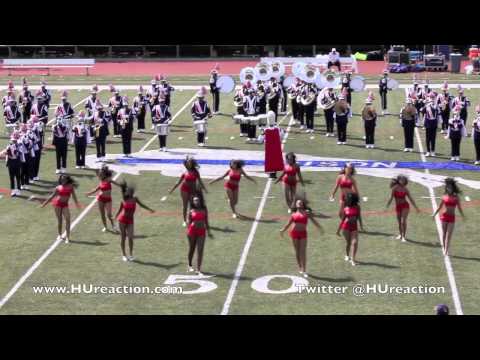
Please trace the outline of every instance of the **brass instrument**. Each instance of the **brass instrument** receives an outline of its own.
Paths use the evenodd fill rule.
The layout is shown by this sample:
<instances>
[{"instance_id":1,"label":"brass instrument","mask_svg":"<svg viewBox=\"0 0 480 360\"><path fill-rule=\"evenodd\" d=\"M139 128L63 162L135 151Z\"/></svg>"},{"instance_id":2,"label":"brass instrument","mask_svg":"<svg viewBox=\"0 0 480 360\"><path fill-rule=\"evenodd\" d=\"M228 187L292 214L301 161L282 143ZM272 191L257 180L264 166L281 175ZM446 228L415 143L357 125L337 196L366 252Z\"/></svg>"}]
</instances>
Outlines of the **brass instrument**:
<instances>
[{"instance_id":1,"label":"brass instrument","mask_svg":"<svg viewBox=\"0 0 480 360\"><path fill-rule=\"evenodd\" d=\"M237 107L243 106L243 96L241 96L241 95L237 93L234 97L234 105Z\"/></svg>"},{"instance_id":2,"label":"brass instrument","mask_svg":"<svg viewBox=\"0 0 480 360\"><path fill-rule=\"evenodd\" d=\"M125 129L129 121L128 116L123 110L120 114L120 118L119 122L122 129Z\"/></svg>"},{"instance_id":3,"label":"brass instrument","mask_svg":"<svg viewBox=\"0 0 480 360\"><path fill-rule=\"evenodd\" d=\"M340 100L336 102L334 106L334 110L336 114L336 115L341 116L348 114L349 110L349 108L348 103L344 100Z\"/></svg>"},{"instance_id":4,"label":"brass instrument","mask_svg":"<svg viewBox=\"0 0 480 360\"><path fill-rule=\"evenodd\" d=\"M306 94L302 96L300 102L301 100L302 105L307 106L313 103L313 101L315 101L317 93L312 89L310 88Z\"/></svg>"},{"instance_id":5,"label":"brass instrument","mask_svg":"<svg viewBox=\"0 0 480 360\"><path fill-rule=\"evenodd\" d=\"M267 97L269 101L270 100L274 98L278 95L279 91L279 86L277 82L270 87L270 91Z\"/></svg>"},{"instance_id":6,"label":"brass instrument","mask_svg":"<svg viewBox=\"0 0 480 360\"><path fill-rule=\"evenodd\" d=\"M318 107L324 110L328 110L333 108L335 106L336 102L336 100L334 96L333 98L326 93L325 92L321 98L320 102L318 105Z\"/></svg>"},{"instance_id":7,"label":"brass instrument","mask_svg":"<svg viewBox=\"0 0 480 360\"><path fill-rule=\"evenodd\" d=\"M375 110L371 105L367 105L363 108L362 113L362 119L365 120L373 120L376 116L377 115Z\"/></svg>"}]
</instances>

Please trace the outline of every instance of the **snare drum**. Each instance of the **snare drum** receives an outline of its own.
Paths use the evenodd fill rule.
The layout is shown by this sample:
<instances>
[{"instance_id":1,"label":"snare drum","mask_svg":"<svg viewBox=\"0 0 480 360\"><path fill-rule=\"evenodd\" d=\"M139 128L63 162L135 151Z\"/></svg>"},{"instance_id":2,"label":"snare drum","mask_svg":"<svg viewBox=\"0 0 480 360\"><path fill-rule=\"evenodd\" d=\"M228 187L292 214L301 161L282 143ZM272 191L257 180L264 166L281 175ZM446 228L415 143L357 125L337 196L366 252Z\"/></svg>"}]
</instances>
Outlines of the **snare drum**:
<instances>
[{"instance_id":1,"label":"snare drum","mask_svg":"<svg viewBox=\"0 0 480 360\"><path fill-rule=\"evenodd\" d=\"M207 129L207 122L204 120L197 120L199 121L194 121L194 127L196 132L199 133L205 133Z\"/></svg>"},{"instance_id":2,"label":"snare drum","mask_svg":"<svg viewBox=\"0 0 480 360\"><path fill-rule=\"evenodd\" d=\"M237 124L244 124L245 119L244 115L236 115L232 118L234 119L234 123Z\"/></svg>"},{"instance_id":3,"label":"snare drum","mask_svg":"<svg viewBox=\"0 0 480 360\"><path fill-rule=\"evenodd\" d=\"M164 136L169 134L169 125L168 123L164 123L162 124L157 124L156 127L157 134L160 135Z\"/></svg>"},{"instance_id":4,"label":"snare drum","mask_svg":"<svg viewBox=\"0 0 480 360\"><path fill-rule=\"evenodd\" d=\"M262 126L266 126L267 124L267 114L262 114L257 116L257 125Z\"/></svg>"},{"instance_id":5,"label":"snare drum","mask_svg":"<svg viewBox=\"0 0 480 360\"><path fill-rule=\"evenodd\" d=\"M8 136L12 136L11 135L14 131L17 125L17 123L8 123L6 124L5 125L5 131Z\"/></svg>"}]
</instances>

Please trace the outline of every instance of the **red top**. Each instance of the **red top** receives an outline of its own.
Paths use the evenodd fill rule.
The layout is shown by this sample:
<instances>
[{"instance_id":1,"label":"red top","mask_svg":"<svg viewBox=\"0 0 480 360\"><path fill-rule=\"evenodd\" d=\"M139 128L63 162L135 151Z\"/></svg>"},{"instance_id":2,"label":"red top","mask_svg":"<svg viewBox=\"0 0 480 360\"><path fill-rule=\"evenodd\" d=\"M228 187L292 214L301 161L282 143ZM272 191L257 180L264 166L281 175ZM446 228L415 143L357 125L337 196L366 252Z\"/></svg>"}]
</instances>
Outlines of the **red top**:
<instances>
[{"instance_id":1,"label":"red top","mask_svg":"<svg viewBox=\"0 0 480 360\"><path fill-rule=\"evenodd\" d=\"M407 192L405 191L394 191L394 194L393 194L396 199L405 199Z\"/></svg>"},{"instance_id":2,"label":"red top","mask_svg":"<svg viewBox=\"0 0 480 360\"><path fill-rule=\"evenodd\" d=\"M306 225L308 221L308 216L306 213L296 212L295 213L291 215L291 219L293 220L294 224L304 224Z\"/></svg>"},{"instance_id":3,"label":"red top","mask_svg":"<svg viewBox=\"0 0 480 360\"><path fill-rule=\"evenodd\" d=\"M191 219L192 223L195 222L205 221L206 217L206 215L204 211L192 209L191 214Z\"/></svg>"},{"instance_id":4,"label":"red top","mask_svg":"<svg viewBox=\"0 0 480 360\"><path fill-rule=\"evenodd\" d=\"M451 207L455 208L458 204L458 198L454 196L446 195L445 194L442 198L443 201L446 207Z\"/></svg>"},{"instance_id":5,"label":"red top","mask_svg":"<svg viewBox=\"0 0 480 360\"><path fill-rule=\"evenodd\" d=\"M122 201L121 205L122 209L121 214L120 212L119 219L120 219L124 220L121 222L127 222L125 221L126 219L129 223L133 223L134 214L136 209L136 201L132 200L127 200L129 201Z\"/></svg>"},{"instance_id":6,"label":"red top","mask_svg":"<svg viewBox=\"0 0 480 360\"><path fill-rule=\"evenodd\" d=\"M229 172L228 177L229 175L229 181L234 181L232 182L238 183L240 181L241 177L241 173L232 169Z\"/></svg>"},{"instance_id":7,"label":"red top","mask_svg":"<svg viewBox=\"0 0 480 360\"><path fill-rule=\"evenodd\" d=\"M337 179L337 184L343 189L347 189L345 188L351 189L353 185L353 181L351 179L343 177L341 177L338 181Z\"/></svg>"},{"instance_id":8,"label":"red top","mask_svg":"<svg viewBox=\"0 0 480 360\"><path fill-rule=\"evenodd\" d=\"M60 185L56 188L59 196L63 197L67 196L68 197L70 196L73 190L74 189L70 186Z\"/></svg>"},{"instance_id":9,"label":"red top","mask_svg":"<svg viewBox=\"0 0 480 360\"><path fill-rule=\"evenodd\" d=\"M344 208L345 220L346 222L350 222L359 215L359 208L357 207L346 207Z\"/></svg>"},{"instance_id":10,"label":"red top","mask_svg":"<svg viewBox=\"0 0 480 360\"><path fill-rule=\"evenodd\" d=\"M99 187L99 188L102 192L106 191L110 191L112 188L111 183L108 181L101 181Z\"/></svg>"},{"instance_id":11,"label":"red top","mask_svg":"<svg viewBox=\"0 0 480 360\"><path fill-rule=\"evenodd\" d=\"M181 177L183 181L180 189L184 192L189 192L193 191L192 183L194 184L195 182L198 178L198 173L195 171L188 171L184 173L183 173Z\"/></svg>"}]
</instances>

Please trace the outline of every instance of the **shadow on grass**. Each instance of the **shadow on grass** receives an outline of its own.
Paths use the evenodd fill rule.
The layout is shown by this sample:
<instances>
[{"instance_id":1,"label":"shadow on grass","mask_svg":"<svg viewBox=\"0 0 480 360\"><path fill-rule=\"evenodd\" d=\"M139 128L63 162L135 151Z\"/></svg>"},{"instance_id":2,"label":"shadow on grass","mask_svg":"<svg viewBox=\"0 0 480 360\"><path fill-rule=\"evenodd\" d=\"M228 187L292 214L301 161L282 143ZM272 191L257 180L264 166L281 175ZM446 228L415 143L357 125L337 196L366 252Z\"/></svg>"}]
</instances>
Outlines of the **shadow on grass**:
<instances>
[{"instance_id":1,"label":"shadow on grass","mask_svg":"<svg viewBox=\"0 0 480 360\"><path fill-rule=\"evenodd\" d=\"M226 228L222 228L211 226L210 227L211 230L222 232L225 233L235 233L236 231L231 229L227 227Z\"/></svg>"},{"instance_id":2,"label":"shadow on grass","mask_svg":"<svg viewBox=\"0 0 480 360\"><path fill-rule=\"evenodd\" d=\"M109 243L105 242L98 242L100 241L94 242L80 241L70 240L70 243L75 244L83 245L96 246L102 246L109 245Z\"/></svg>"},{"instance_id":3,"label":"shadow on grass","mask_svg":"<svg viewBox=\"0 0 480 360\"><path fill-rule=\"evenodd\" d=\"M356 281L355 280L353 277L337 278L333 278L317 276L316 275L308 274L310 278L317 280L335 283L352 282Z\"/></svg>"},{"instance_id":4,"label":"shadow on grass","mask_svg":"<svg viewBox=\"0 0 480 360\"><path fill-rule=\"evenodd\" d=\"M379 267L387 269L399 269L400 267L398 266L386 264L377 263L373 262L361 262L357 261L358 265L363 266L372 266Z\"/></svg>"},{"instance_id":5,"label":"shadow on grass","mask_svg":"<svg viewBox=\"0 0 480 360\"><path fill-rule=\"evenodd\" d=\"M30 186L32 186L48 189L54 189L57 184L58 183L46 184L40 184L37 182L33 182L35 183L31 183Z\"/></svg>"},{"instance_id":6,"label":"shadow on grass","mask_svg":"<svg viewBox=\"0 0 480 360\"><path fill-rule=\"evenodd\" d=\"M219 278L232 280L236 277L235 276L234 274L218 274L207 272L201 272L205 275L218 277L216 278ZM244 276L240 276L239 279L241 281L249 281L253 280L253 278Z\"/></svg>"},{"instance_id":7,"label":"shadow on grass","mask_svg":"<svg viewBox=\"0 0 480 360\"><path fill-rule=\"evenodd\" d=\"M181 264L180 263L172 264L164 264L153 262L148 262L136 259L131 262L141 265L154 267L166 269L168 270L176 267Z\"/></svg>"},{"instance_id":8,"label":"shadow on grass","mask_svg":"<svg viewBox=\"0 0 480 360\"><path fill-rule=\"evenodd\" d=\"M237 150L239 149L225 146L211 146L207 144L206 147L206 148L211 149L228 150Z\"/></svg>"},{"instance_id":9,"label":"shadow on grass","mask_svg":"<svg viewBox=\"0 0 480 360\"><path fill-rule=\"evenodd\" d=\"M451 258L459 259L463 260L480 261L480 258L468 257L460 256L456 255L454 256L450 255Z\"/></svg>"},{"instance_id":10,"label":"shadow on grass","mask_svg":"<svg viewBox=\"0 0 480 360\"><path fill-rule=\"evenodd\" d=\"M407 242L415 245L427 247L434 248L439 248L442 246L438 243L422 242L421 242L408 239L407 238Z\"/></svg>"},{"instance_id":11,"label":"shadow on grass","mask_svg":"<svg viewBox=\"0 0 480 360\"><path fill-rule=\"evenodd\" d=\"M242 215L238 214L238 219L244 221L255 221L255 218L246 215ZM266 224L273 223L278 223L278 220L280 220L275 218L273 219L261 219L257 222L264 223L268 223Z\"/></svg>"},{"instance_id":12,"label":"shadow on grass","mask_svg":"<svg viewBox=\"0 0 480 360\"><path fill-rule=\"evenodd\" d=\"M73 177L77 177L84 178L82 177L89 178L94 178L97 176L92 174L75 173L67 172L64 174L69 175Z\"/></svg>"},{"instance_id":13,"label":"shadow on grass","mask_svg":"<svg viewBox=\"0 0 480 360\"><path fill-rule=\"evenodd\" d=\"M391 233L387 233L376 231L364 231L359 233L362 234L373 236L384 236L391 237L395 235Z\"/></svg>"},{"instance_id":14,"label":"shadow on grass","mask_svg":"<svg viewBox=\"0 0 480 360\"><path fill-rule=\"evenodd\" d=\"M29 189L31 190L26 190L29 192L35 194L42 194L42 195L46 194L50 194L54 191L42 190L37 190Z\"/></svg>"},{"instance_id":15,"label":"shadow on grass","mask_svg":"<svg viewBox=\"0 0 480 360\"><path fill-rule=\"evenodd\" d=\"M33 184L40 186L42 186L37 183L39 183L48 184L52 186L56 186L58 185L58 181L39 180L38 180ZM59 176L59 174L56 175Z\"/></svg>"}]
</instances>

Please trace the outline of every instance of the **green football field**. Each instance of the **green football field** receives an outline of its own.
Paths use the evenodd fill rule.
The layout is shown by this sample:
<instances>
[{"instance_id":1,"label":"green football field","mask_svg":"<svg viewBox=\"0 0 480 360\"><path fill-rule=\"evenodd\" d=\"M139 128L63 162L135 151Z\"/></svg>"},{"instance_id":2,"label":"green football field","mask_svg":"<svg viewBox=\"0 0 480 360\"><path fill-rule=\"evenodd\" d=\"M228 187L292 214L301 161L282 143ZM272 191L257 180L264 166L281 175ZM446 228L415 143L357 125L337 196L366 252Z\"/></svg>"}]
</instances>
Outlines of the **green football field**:
<instances>
[{"instance_id":1,"label":"green football field","mask_svg":"<svg viewBox=\"0 0 480 360\"><path fill-rule=\"evenodd\" d=\"M466 220L459 217L452 242L450 258L446 261L443 257L436 225L431 216L432 204L428 188L412 181L409 188L422 212L410 212L407 244L395 239L397 228L394 208L384 208L389 196L389 179L363 175L356 175L362 197L368 197L362 204L366 232L361 232L357 268L344 262L344 239L335 235L338 224L338 202L329 202L328 197L337 175L334 171L304 172L305 191L325 231L322 236L310 225L307 258L308 280L299 278L293 248L287 235L280 237L279 230L288 219L281 186L263 177L256 177L257 184L241 180L239 212L247 216L246 220L232 219L221 182L210 186L206 195L213 235L206 243L202 278L187 274L187 239L182 224L180 196L178 190L164 202L160 200L177 179L154 171L143 171L139 176L122 174L120 178L136 184L138 197L155 210L154 215L139 209L135 222L135 262L122 263L118 234L100 232L102 226L96 204L87 208L94 199L83 194L96 186L98 181L92 169L76 170L74 148L69 147L68 168L79 184L77 191L83 209L72 208L72 219L75 224L70 243L52 247L56 237L56 222L51 205L41 210L39 204L55 187L55 150L46 148L41 165L41 180L18 198L10 198L8 174L4 161L0 173L0 298L0 314L352 314L432 314L434 305L445 302L454 314L461 309L464 314L480 314L478 275L480 271L479 225L478 224L480 198L478 190L462 185ZM414 153L403 153L403 136L397 115L380 117L376 133L376 149L364 149L363 128L359 114L367 92L353 94L354 115L348 126L348 146L336 146L336 138L325 138L323 113L315 118L316 133L313 139L295 126L290 128L284 151L343 159L391 161L422 161L416 141ZM176 116L168 142L168 148L197 148L189 110L195 91L175 91L172 101L172 114ZM229 115L218 115L209 122L208 148L217 150L263 150L263 145L245 144ZM181 287L182 293L145 294L73 293L38 293L38 287L70 287L84 284L109 287ZM362 286L434 287L439 290L428 294L353 294L354 287ZM134 133L133 152L158 149L158 141L152 131L144 134ZM345 293L312 293L292 291L298 283L306 285L345 288ZM405 100L404 89L389 93L389 110L396 115ZM429 161L449 161L450 143L439 135L437 139L437 158ZM473 171L431 171L432 174L454 176L480 182L480 173ZM69 90L69 100L79 112L89 91ZM473 141L470 136L462 141L462 160L472 163L474 159ZM480 103L480 90L470 89L465 92L472 102L468 122L470 132L474 105ZM231 94L221 94L221 114L235 113ZM109 138L107 153L121 154L121 139ZM2 120L0 146L4 148L8 142ZM113 189L114 211L120 202L120 191ZM61 91L53 91L52 104L59 104ZM106 90L98 95L105 105L110 95ZM424 130L418 130L419 138L424 147ZM123 91L132 100L137 91ZM281 119L286 130L291 116ZM95 154L95 145L88 146L88 154ZM442 188L435 188L435 197L442 196ZM380 105L378 95L374 103L379 112ZM145 122L150 130L150 115ZM460 300L455 307L454 298Z\"/></svg>"}]
</instances>

